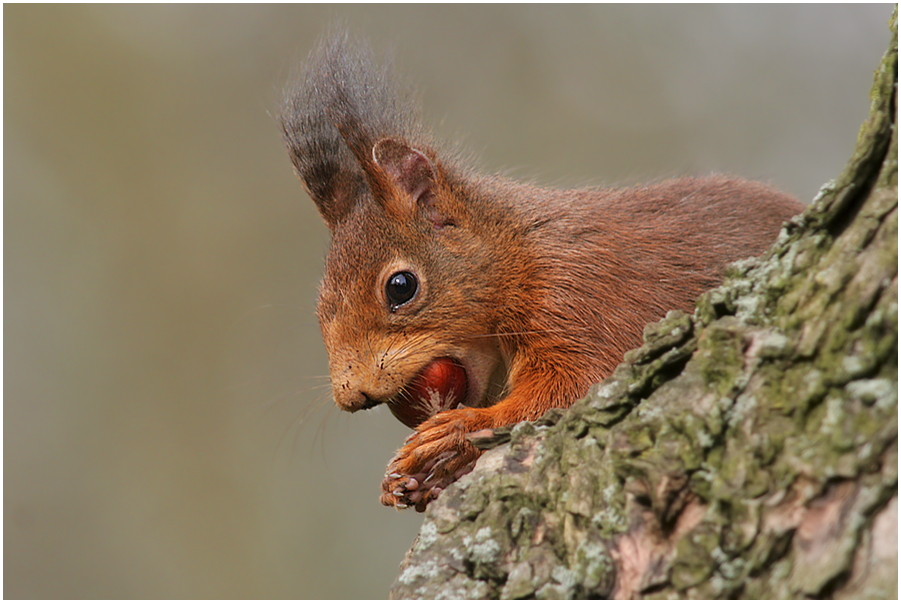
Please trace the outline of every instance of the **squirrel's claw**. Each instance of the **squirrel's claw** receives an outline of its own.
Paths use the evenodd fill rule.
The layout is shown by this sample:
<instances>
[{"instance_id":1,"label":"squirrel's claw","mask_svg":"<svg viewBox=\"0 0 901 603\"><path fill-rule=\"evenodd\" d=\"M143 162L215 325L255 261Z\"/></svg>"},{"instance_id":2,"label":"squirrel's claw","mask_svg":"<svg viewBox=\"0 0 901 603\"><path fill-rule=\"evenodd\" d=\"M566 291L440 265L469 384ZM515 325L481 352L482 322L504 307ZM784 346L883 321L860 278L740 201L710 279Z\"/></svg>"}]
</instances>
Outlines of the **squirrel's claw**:
<instances>
[{"instance_id":1,"label":"squirrel's claw","mask_svg":"<svg viewBox=\"0 0 901 603\"><path fill-rule=\"evenodd\" d=\"M420 512L449 485L471 470L481 453L467 438L467 433L486 427L486 417L474 409L459 409L441 413L424 423L414 432L389 465L383 482L380 500L384 505L402 508L414 507Z\"/></svg>"}]
</instances>

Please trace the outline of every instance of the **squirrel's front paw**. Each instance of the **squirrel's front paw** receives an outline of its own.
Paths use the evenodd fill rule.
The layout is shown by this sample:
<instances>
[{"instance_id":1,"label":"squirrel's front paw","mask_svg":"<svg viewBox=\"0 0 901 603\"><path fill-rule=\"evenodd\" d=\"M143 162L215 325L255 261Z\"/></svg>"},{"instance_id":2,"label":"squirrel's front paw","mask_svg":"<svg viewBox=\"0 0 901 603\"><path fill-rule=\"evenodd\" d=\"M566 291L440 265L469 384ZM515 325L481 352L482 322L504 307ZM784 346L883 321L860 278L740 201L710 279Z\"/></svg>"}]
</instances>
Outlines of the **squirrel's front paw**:
<instances>
[{"instance_id":1,"label":"squirrel's front paw","mask_svg":"<svg viewBox=\"0 0 901 603\"><path fill-rule=\"evenodd\" d=\"M381 502L385 505L402 509L413 506L419 513L449 485L471 470L481 453L468 439L467 434L489 426L490 421L483 411L476 409L458 409L440 413L422 424L408 439L388 466L382 486Z\"/></svg>"}]
</instances>

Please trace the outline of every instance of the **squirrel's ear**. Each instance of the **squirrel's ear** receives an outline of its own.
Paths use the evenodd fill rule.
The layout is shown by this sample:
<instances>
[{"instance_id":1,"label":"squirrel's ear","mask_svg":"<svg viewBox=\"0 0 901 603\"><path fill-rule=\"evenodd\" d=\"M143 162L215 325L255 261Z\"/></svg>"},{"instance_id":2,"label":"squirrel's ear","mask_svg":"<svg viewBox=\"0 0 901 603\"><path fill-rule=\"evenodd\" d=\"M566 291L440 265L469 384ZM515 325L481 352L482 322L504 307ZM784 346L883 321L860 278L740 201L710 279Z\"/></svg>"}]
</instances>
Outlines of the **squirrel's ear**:
<instances>
[{"instance_id":1,"label":"squirrel's ear","mask_svg":"<svg viewBox=\"0 0 901 603\"><path fill-rule=\"evenodd\" d=\"M328 134L315 129L306 122L301 121L302 117L291 113L282 117L283 135L287 144L292 163L306 190L330 229L332 229L348 215L356 202L360 192L365 185L364 175L348 149L343 149L334 138L329 139Z\"/></svg>"},{"instance_id":2,"label":"squirrel's ear","mask_svg":"<svg viewBox=\"0 0 901 603\"><path fill-rule=\"evenodd\" d=\"M332 229L347 216L355 203L358 191L362 185L362 178L358 175L348 172L339 171L326 174L322 173L316 178L306 178L302 179L306 189L329 228Z\"/></svg>"},{"instance_id":3,"label":"squirrel's ear","mask_svg":"<svg viewBox=\"0 0 901 603\"><path fill-rule=\"evenodd\" d=\"M436 170L431 160L422 152L395 139L387 138L379 140L373 147L372 152L373 161L387 176L395 187L405 195L406 199L385 199L386 203L392 205L391 209L402 215L411 216L415 213L418 204L426 199L434 190L436 175Z\"/></svg>"}]
</instances>

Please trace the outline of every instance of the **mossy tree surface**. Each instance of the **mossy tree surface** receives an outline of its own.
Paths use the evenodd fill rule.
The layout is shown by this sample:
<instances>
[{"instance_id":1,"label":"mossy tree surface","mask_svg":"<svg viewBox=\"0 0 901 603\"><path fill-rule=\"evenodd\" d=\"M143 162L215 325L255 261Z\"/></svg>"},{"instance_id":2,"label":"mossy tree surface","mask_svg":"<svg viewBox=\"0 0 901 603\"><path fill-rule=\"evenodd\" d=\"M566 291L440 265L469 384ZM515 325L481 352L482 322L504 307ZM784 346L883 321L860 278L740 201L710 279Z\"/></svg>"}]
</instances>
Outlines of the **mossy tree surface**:
<instances>
[{"instance_id":1,"label":"mossy tree surface","mask_svg":"<svg viewBox=\"0 0 901 603\"><path fill-rule=\"evenodd\" d=\"M702 296L693 316L675 313L646 329L644 346L630 353L615 374L567 412L553 412L535 424L521 424L478 443L488 450L472 473L450 488L431 507L391 593L395 598L581 598L585 597L702 598L897 597L897 146L896 129L897 43L893 42L876 74L870 115L861 130L856 150L842 176L824 187L807 211L787 225L767 256L735 265L724 285Z\"/></svg>"}]
</instances>

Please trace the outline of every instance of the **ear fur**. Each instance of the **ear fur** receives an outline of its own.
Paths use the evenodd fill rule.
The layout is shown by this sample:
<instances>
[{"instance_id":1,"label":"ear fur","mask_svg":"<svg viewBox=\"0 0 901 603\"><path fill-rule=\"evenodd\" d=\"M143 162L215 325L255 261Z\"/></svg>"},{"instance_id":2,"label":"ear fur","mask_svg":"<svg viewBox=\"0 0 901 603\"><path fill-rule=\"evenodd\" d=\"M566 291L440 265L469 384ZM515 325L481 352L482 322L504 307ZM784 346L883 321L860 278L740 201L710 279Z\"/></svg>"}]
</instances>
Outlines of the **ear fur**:
<instances>
[{"instance_id":1,"label":"ear fur","mask_svg":"<svg viewBox=\"0 0 901 603\"><path fill-rule=\"evenodd\" d=\"M304 77L288 91L281 114L282 130L295 168L328 226L333 229L350 215L357 204L370 197L400 221L419 217L430 221L438 228L455 224L462 211L451 198L441 199L437 192L443 176L431 156L405 142L425 140L417 118L418 112L408 96L398 93L389 66L376 64L369 48L351 42L347 32L339 31L325 38L311 55Z\"/></svg>"},{"instance_id":2,"label":"ear fur","mask_svg":"<svg viewBox=\"0 0 901 603\"><path fill-rule=\"evenodd\" d=\"M364 178L358 167L348 158L340 160L337 153L318 155L318 161L309 161L292 152L291 156L296 172L300 177L305 189L329 228L333 229L352 210L361 189L364 185Z\"/></svg>"},{"instance_id":3,"label":"ear fur","mask_svg":"<svg viewBox=\"0 0 901 603\"><path fill-rule=\"evenodd\" d=\"M378 139L389 137L411 140L420 139L416 108L407 94L400 94L389 64L377 64L371 51L366 45L352 41L347 31L339 28L324 37L310 55L304 73L289 86L279 116L285 141L296 170L329 227L333 228L349 215L367 188L379 199L387 180L373 162L372 149Z\"/></svg>"}]
</instances>

